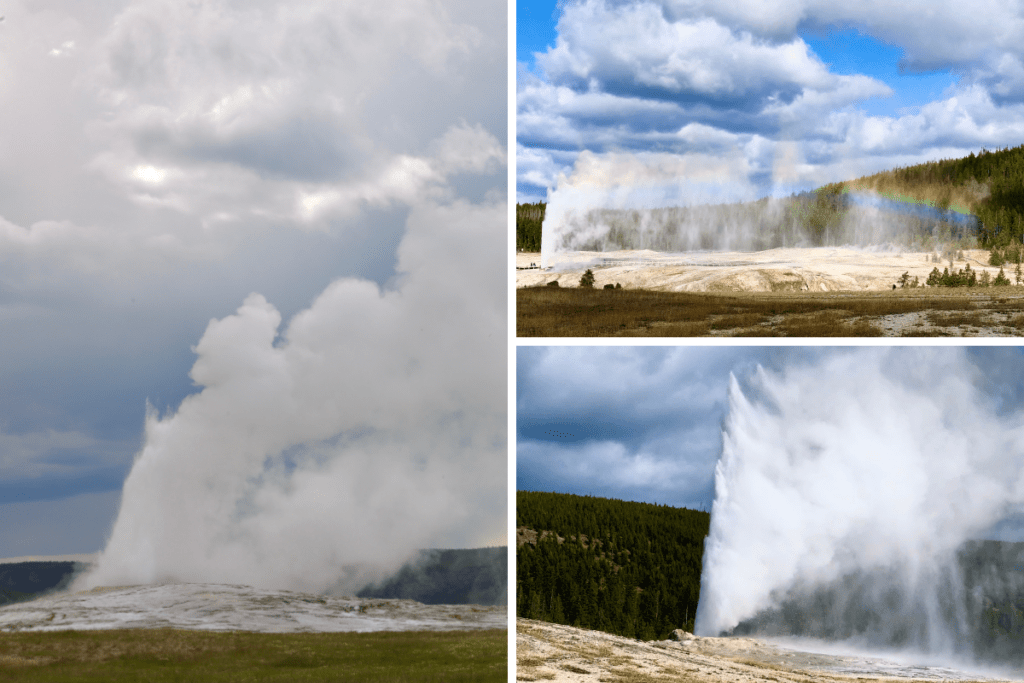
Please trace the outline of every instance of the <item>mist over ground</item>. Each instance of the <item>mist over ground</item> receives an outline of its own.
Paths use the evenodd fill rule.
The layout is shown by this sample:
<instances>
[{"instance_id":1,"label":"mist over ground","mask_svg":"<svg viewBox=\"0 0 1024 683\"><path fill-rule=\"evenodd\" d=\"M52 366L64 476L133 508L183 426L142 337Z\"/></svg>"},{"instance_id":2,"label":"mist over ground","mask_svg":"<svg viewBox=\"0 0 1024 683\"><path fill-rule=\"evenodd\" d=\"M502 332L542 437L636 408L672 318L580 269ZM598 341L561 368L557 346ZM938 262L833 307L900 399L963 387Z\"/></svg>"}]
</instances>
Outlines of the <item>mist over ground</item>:
<instances>
[{"instance_id":1,"label":"mist over ground","mask_svg":"<svg viewBox=\"0 0 1024 683\"><path fill-rule=\"evenodd\" d=\"M650 250L668 252L713 251L757 251L779 248L832 246L849 246L879 249L941 250L951 242L965 249L976 245L977 221L952 211L894 201L869 193L834 192L827 188L820 193L806 192L788 197L766 197L753 202L664 206L656 208L601 208L577 205L557 191L546 208L542 237L542 263L552 266L559 252L588 251Z\"/></svg>"},{"instance_id":2,"label":"mist over ground","mask_svg":"<svg viewBox=\"0 0 1024 683\"><path fill-rule=\"evenodd\" d=\"M1021 544L978 543L975 539L1004 535L1024 508L1024 425L1019 402L992 381L992 371L1009 359L995 350L889 348L853 350L770 371L760 370L745 384L731 378L722 454L715 471L715 494L695 628L697 634L746 633L792 634L845 641L871 649L896 648L947 657L1020 660L1019 624L1012 620L1024 597Z\"/></svg>"}]
</instances>

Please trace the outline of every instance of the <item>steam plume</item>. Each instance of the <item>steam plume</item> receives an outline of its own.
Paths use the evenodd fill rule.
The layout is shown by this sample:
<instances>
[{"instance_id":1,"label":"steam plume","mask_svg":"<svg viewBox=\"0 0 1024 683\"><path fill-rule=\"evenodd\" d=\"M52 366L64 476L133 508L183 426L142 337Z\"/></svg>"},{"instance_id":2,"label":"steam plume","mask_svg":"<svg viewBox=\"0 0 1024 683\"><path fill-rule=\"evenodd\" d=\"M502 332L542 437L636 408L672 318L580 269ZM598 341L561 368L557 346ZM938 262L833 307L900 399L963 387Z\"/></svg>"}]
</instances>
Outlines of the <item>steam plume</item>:
<instances>
[{"instance_id":1,"label":"steam plume","mask_svg":"<svg viewBox=\"0 0 1024 683\"><path fill-rule=\"evenodd\" d=\"M979 384L980 373L962 349L861 349L774 374L760 370L745 390L732 378L722 457L717 467L710 533L706 546L696 632L705 635L719 635L762 613L793 607L807 634L828 637L859 637L871 643L912 647L945 654L964 649L978 597L968 594L957 557L958 548L1024 506L1024 433L1019 409L1003 415Z\"/></svg>"},{"instance_id":2,"label":"steam plume","mask_svg":"<svg viewBox=\"0 0 1024 683\"><path fill-rule=\"evenodd\" d=\"M124 485L121 508L108 543L92 572L78 579L74 588L169 581L215 582L310 591L332 588L355 591L369 580L352 566L364 562L392 570L419 547L478 547L501 539L505 521L506 457L505 282L493 276L493 264L501 263L506 206L459 204L414 208L398 256L399 288L381 291L374 283L353 279L336 280L277 337L282 316L259 294L251 294L233 316L211 321L195 350L198 357L190 375L203 390L186 398L174 414L147 416L145 445Z\"/></svg>"},{"instance_id":3,"label":"steam plume","mask_svg":"<svg viewBox=\"0 0 1024 683\"><path fill-rule=\"evenodd\" d=\"M952 211L884 199L873 193L843 193L833 196L804 192L797 197L786 197L782 185L759 187L752 182L757 170L739 155L714 158L700 154L678 155L609 153L600 156L585 152L581 154L571 175L559 179L558 187L549 193L542 233L542 265L549 268L559 252L650 249L671 252L703 250L726 251L754 251L782 247L846 246L872 247L892 245L928 250L976 234L977 222Z\"/></svg>"}]
</instances>

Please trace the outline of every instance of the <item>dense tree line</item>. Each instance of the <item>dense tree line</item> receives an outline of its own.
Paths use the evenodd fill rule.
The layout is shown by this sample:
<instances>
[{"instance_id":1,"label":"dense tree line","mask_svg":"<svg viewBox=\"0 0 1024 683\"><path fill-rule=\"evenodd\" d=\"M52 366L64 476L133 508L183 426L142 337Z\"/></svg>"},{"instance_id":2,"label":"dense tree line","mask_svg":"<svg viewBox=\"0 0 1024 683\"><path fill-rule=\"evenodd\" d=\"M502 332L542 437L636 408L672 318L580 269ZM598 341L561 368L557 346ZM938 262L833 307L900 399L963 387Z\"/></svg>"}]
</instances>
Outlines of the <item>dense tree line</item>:
<instances>
[{"instance_id":1,"label":"dense tree line","mask_svg":"<svg viewBox=\"0 0 1024 683\"><path fill-rule=\"evenodd\" d=\"M537 532L536 540L517 546L517 616L582 627L647 640L664 638L677 627L692 630L699 593L704 540L709 530L709 513L657 505L566 494L519 491L517 495L517 527Z\"/></svg>"},{"instance_id":2,"label":"dense tree line","mask_svg":"<svg viewBox=\"0 0 1024 683\"><path fill-rule=\"evenodd\" d=\"M545 213L546 204L541 202L516 205L516 233L517 251L539 252L541 248L541 229Z\"/></svg>"}]
</instances>

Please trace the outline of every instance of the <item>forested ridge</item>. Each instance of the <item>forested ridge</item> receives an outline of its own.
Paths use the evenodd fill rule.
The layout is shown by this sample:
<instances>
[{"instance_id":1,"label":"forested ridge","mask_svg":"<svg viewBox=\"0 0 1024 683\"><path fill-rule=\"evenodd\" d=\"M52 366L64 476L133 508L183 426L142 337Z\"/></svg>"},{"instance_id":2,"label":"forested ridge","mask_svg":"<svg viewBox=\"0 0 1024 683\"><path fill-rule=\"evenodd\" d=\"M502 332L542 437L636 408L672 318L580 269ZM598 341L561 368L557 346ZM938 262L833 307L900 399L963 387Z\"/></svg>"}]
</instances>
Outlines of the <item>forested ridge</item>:
<instances>
[{"instance_id":1,"label":"forested ridge","mask_svg":"<svg viewBox=\"0 0 1024 683\"><path fill-rule=\"evenodd\" d=\"M1014 243L1020 244L1024 235L1024 144L1017 147L991 151L983 148L980 153L957 159L947 159L894 169L844 183L849 189L870 189L880 192L905 194L919 201L926 201L942 208L958 205L978 217L980 224L979 242L986 248L1001 247Z\"/></svg>"},{"instance_id":2,"label":"forested ridge","mask_svg":"<svg viewBox=\"0 0 1024 683\"><path fill-rule=\"evenodd\" d=\"M667 506L567 494L518 491L517 496L517 616L577 626L647 640L665 638L674 628L692 629L699 593L703 544L709 528L709 513Z\"/></svg>"},{"instance_id":3,"label":"forested ridge","mask_svg":"<svg viewBox=\"0 0 1024 683\"><path fill-rule=\"evenodd\" d=\"M829 242L830 230L836 227L847 206L841 196L852 190L870 190L902 201L924 204L944 210L951 209L972 214L978 218L977 245L987 249L1015 248L1024 241L1024 145L995 151L983 150L958 159L946 159L893 169L848 181L828 184L813 191L790 197L782 216L774 218L763 237L761 248L779 246L795 235L809 237L813 244ZM540 202L531 204L517 204L517 249L524 251L539 251L546 204ZM762 201L733 205L723 209L727 214L742 214L756 211ZM686 220L686 209L670 207L650 207L659 210L677 212L679 220ZM920 226L910 225L911 233L919 233L935 221L920 221ZM939 241L955 242L955 230L941 237ZM941 248L941 244L922 244L926 249Z\"/></svg>"}]
</instances>

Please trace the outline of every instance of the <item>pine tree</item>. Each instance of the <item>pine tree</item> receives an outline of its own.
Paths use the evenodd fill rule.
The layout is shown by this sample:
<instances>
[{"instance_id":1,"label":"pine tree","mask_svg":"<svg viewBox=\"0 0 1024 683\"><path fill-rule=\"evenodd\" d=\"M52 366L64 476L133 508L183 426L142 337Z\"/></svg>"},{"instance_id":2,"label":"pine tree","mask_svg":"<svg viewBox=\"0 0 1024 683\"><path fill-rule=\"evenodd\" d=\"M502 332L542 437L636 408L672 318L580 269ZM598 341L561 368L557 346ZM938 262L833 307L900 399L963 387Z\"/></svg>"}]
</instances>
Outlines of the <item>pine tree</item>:
<instances>
[{"instance_id":1,"label":"pine tree","mask_svg":"<svg viewBox=\"0 0 1024 683\"><path fill-rule=\"evenodd\" d=\"M580 280L579 286L582 288L594 288L595 278L591 269L587 269L583 275Z\"/></svg>"}]
</instances>

